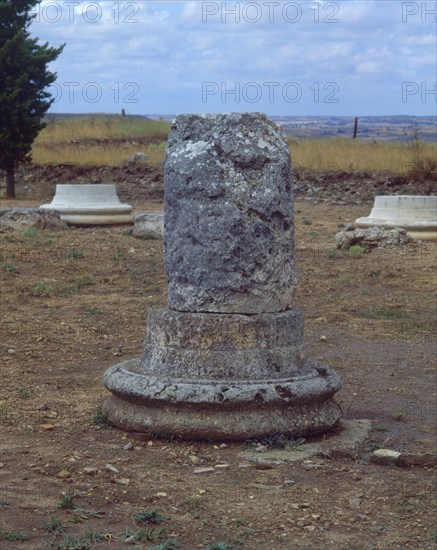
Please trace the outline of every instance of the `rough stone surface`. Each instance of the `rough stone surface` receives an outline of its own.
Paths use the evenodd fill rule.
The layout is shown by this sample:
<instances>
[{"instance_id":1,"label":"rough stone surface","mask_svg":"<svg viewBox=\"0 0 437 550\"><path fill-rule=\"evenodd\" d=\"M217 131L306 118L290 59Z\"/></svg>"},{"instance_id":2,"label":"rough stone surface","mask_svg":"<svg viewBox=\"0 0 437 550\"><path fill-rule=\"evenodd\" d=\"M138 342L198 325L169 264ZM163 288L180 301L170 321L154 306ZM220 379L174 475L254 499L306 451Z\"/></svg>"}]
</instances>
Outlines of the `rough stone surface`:
<instances>
[{"instance_id":1,"label":"rough stone surface","mask_svg":"<svg viewBox=\"0 0 437 550\"><path fill-rule=\"evenodd\" d=\"M138 212L134 214L134 221L133 236L139 238L143 238L162 239L164 236L164 213L151 211L149 212Z\"/></svg>"},{"instance_id":2,"label":"rough stone surface","mask_svg":"<svg viewBox=\"0 0 437 550\"><path fill-rule=\"evenodd\" d=\"M255 113L235 114L227 115L178 115L168 139L165 169L165 265L169 280L169 308L185 311L235 313L258 313L282 311L291 307L296 281L294 262L293 221L293 202L291 182L291 164L288 144L278 127L263 115Z\"/></svg>"},{"instance_id":3,"label":"rough stone surface","mask_svg":"<svg viewBox=\"0 0 437 550\"><path fill-rule=\"evenodd\" d=\"M169 284L168 308L149 312L147 336L142 357L115 365L105 373L104 382L113 395L104 403L103 411L111 422L122 429L151 434L168 432L187 439L239 440L278 432L298 436L322 432L336 425L341 416L340 409L333 396L341 386L338 374L328 367L306 358L303 340L303 315L291 306L296 280L294 266L293 214L288 146L277 127L261 114L184 115L177 118L169 138L165 174L165 262Z\"/></svg>"},{"instance_id":4,"label":"rough stone surface","mask_svg":"<svg viewBox=\"0 0 437 550\"><path fill-rule=\"evenodd\" d=\"M360 245L368 249L379 247L396 246L401 246L415 241L415 239L408 234L406 230L401 228L385 229L381 227L357 228L353 225L350 225L345 229L336 234L336 247L339 249L348 249L354 245Z\"/></svg>"},{"instance_id":5,"label":"rough stone surface","mask_svg":"<svg viewBox=\"0 0 437 550\"><path fill-rule=\"evenodd\" d=\"M329 434L321 441L314 442L310 440L305 442L297 447L296 450L290 449L265 449L261 455L256 449L252 450L244 450L239 453L240 457L251 462L284 463L300 461L315 457L328 457L357 459L360 455L363 445L368 437L372 428L370 420L365 419L357 420L341 420L335 430Z\"/></svg>"},{"instance_id":6,"label":"rough stone surface","mask_svg":"<svg viewBox=\"0 0 437 550\"><path fill-rule=\"evenodd\" d=\"M58 212L50 210L42 210L35 208L22 208L18 209L1 210L0 214L0 232L11 231L22 231L31 228L42 230L46 229L53 230L61 230L68 229L67 224L61 220L60 215Z\"/></svg>"},{"instance_id":7,"label":"rough stone surface","mask_svg":"<svg viewBox=\"0 0 437 550\"><path fill-rule=\"evenodd\" d=\"M143 152L137 152L136 154L131 157L128 161L128 164L145 164L148 162L148 158L146 154Z\"/></svg>"}]
</instances>

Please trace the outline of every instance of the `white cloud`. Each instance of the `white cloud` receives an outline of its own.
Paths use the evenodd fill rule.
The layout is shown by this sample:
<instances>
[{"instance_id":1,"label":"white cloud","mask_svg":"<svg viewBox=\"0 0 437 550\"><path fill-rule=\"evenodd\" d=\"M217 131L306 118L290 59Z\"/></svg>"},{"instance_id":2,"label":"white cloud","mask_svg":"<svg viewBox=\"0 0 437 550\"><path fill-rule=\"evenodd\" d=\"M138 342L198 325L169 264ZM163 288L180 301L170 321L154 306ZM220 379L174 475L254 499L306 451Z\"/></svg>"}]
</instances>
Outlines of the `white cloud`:
<instances>
[{"instance_id":1,"label":"white cloud","mask_svg":"<svg viewBox=\"0 0 437 550\"><path fill-rule=\"evenodd\" d=\"M99 13L89 3L81 0L72 13L64 0L44 0L40 7L40 21L32 25L31 32L54 46L66 41L65 51L53 65L58 74L58 82L79 81L83 87L88 82L101 81L102 88L111 86L111 82L138 84L142 103L133 107L143 115L153 111L163 113L209 110L202 102L202 82L276 82L296 82L306 90L314 83L337 82L342 90L340 104L315 104L310 93L294 106L280 101L263 105L271 113L281 114L292 108L306 114L316 111L328 114L356 105L356 110L365 114L367 103L369 115L374 106L368 99L383 89L381 109L407 114L409 106L401 103L397 91L403 79L427 82L435 80L435 36L429 16L423 24L418 14L402 21L402 2L377 2L373 0L351 0L296 2L302 11L274 11L274 22L264 0L250 3L262 8L261 19L255 23L244 19L244 14L253 18L256 10L240 12L240 23L234 23L228 13L228 23L222 24L220 11L205 22L205 5L221 7L223 2L180 1L118 1L100 0L101 16L96 23L88 22ZM95 111L97 106L84 103L79 93L73 105L64 99L56 104L56 110ZM113 93L103 94L98 107L103 111L119 110L112 100ZM432 111L431 97L429 103L418 105L424 113ZM241 110L253 110L253 106L242 101L236 106ZM292 23L288 20L295 14L300 16ZM240 0L241 11L247 2ZM226 105L219 104L217 108L226 109ZM394 90L392 98L386 90Z\"/></svg>"}]
</instances>

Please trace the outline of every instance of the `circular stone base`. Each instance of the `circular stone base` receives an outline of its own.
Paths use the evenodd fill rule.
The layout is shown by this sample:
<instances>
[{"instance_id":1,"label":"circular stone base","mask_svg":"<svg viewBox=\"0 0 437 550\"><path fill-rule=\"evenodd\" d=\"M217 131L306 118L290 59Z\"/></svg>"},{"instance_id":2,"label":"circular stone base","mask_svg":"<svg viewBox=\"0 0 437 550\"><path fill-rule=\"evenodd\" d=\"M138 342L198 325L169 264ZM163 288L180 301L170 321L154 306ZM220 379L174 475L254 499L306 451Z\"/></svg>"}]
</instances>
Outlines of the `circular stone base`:
<instances>
[{"instance_id":1,"label":"circular stone base","mask_svg":"<svg viewBox=\"0 0 437 550\"><path fill-rule=\"evenodd\" d=\"M105 385L114 394L103 403L103 412L112 424L124 430L140 432L150 435L173 434L183 439L242 440L274 433L288 434L295 437L323 432L335 426L341 415L340 408L333 398L334 393L340 388L339 376L332 369L314 362L308 362L306 371L311 373L284 380L264 380L256 382L244 381L209 380L200 382L192 380L161 379L143 371L139 366L139 359L122 362L105 373Z\"/></svg>"},{"instance_id":2,"label":"circular stone base","mask_svg":"<svg viewBox=\"0 0 437 550\"><path fill-rule=\"evenodd\" d=\"M134 218L132 213L133 207L127 204L123 204L119 201L114 184L58 184L56 187L56 193L51 203L40 206L41 209L58 211L62 220L71 225L98 225L133 224Z\"/></svg>"},{"instance_id":3,"label":"circular stone base","mask_svg":"<svg viewBox=\"0 0 437 550\"><path fill-rule=\"evenodd\" d=\"M101 214L97 213L79 214L65 214L61 213L61 219L67 223L73 225L111 225L128 224L132 225L134 219L132 214Z\"/></svg>"},{"instance_id":4,"label":"circular stone base","mask_svg":"<svg viewBox=\"0 0 437 550\"><path fill-rule=\"evenodd\" d=\"M416 239L437 241L437 197L433 196L419 196L395 195L393 196L376 196L374 205L369 216L367 217L358 218L355 222L356 227L361 228L367 228L376 226L388 229L400 228L405 229L410 236Z\"/></svg>"}]
</instances>

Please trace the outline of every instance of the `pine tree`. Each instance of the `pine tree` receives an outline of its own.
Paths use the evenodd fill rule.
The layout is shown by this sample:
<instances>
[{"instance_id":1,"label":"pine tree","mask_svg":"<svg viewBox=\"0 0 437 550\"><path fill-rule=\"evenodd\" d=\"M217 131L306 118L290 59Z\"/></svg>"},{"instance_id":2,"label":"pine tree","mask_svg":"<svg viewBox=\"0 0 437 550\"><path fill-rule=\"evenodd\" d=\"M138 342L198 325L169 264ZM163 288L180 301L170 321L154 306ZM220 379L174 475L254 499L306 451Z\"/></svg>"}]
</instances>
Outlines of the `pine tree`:
<instances>
[{"instance_id":1,"label":"pine tree","mask_svg":"<svg viewBox=\"0 0 437 550\"><path fill-rule=\"evenodd\" d=\"M15 198L15 170L20 164L31 160L32 143L45 125L42 119L54 100L46 90L56 79L56 74L49 71L47 65L58 57L65 45L52 49L47 43L38 45L38 38L31 38L28 28L35 16L31 12L42 0L0 0L0 169L6 170L6 198Z\"/></svg>"}]
</instances>

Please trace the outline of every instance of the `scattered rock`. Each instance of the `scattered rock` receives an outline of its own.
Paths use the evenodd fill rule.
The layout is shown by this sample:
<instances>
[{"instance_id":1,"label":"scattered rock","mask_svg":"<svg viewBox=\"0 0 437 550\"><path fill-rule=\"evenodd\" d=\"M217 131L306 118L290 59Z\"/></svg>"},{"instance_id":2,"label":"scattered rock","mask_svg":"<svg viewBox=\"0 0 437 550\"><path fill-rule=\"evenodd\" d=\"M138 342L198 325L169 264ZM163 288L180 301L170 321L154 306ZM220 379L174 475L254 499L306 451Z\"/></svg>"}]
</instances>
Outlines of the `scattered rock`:
<instances>
[{"instance_id":1,"label":"scattered rock","mask_svg":"<svg viewBox=\"0 0 437 550\"><path fill-rule=\"evenodd\" d=\"M50 406L47 404L39 404L36 406L36 410L41 411L46 411L50 410Z\"/></svg>"},{"instance_id":2,"label":"scattered rock","mask_svg":"<svg viewBox=\"0 0 437 550\"><path fill-rule=\"evenodd\" d=\"M349 498L349 502L348 500L350 506L359 507L361 504L361 498L359 497L353 497Z\"/></svg>"},{"instance_id":3,"label":"scattered rock","mask_svg":"<svg viewBox=\"0 0 437 550\"><path fill-rule=\"evenodd\" d=\"M62 479L66 479L70 477L70 472L69 474L68 470L62 469L57 475L57 477Z\"/></svg>"},{"instance_id":4,"label":"scattered rock","mask_svg":"<svg viewBox=\"0 0 437 550\"><path fill-rule=\"evenodd\" d=\"M269 470L273 468L272 464L268 462L263 461L259 461L255 463L255 469L260 470Z\"/></svg>"},{"instance_id":5,"label":"scattered rock","mask_svg":"<svg viewBox=\"0 0 437 550\"><path fill-rule=\"evenodd\" d=\"M427 452L410 452L406 453L402 453L400 458L403 464L410 466L427 466L432 467L437 465L437 455Z\"/></svg>"},{"instance_id":6,"label":"scattered rock","mask_svg":"<svg viewBox=\"0 0 437 550\"><path fill-rule=\"evenodd\" d=\"M128 160L128 164L145 164L148 162L148 158L146 154L143 152L138 152Z\"/></svg>"},{"instance_id":7,"label":"scattered rock","mask_svg":"<svg viewBox=\"0 0 437 550\"><path fill-rule=\"evenodd\" d=\"M164 235L164 216L163 212L149 211L151 212L138 212L134 214L134 226L132 236L143 239L162 239Z\"/></svg>"},{"instance_id":8,"label":"scattered rock","mask_svg":"<svg viewBox=\"0 0 437 550\"><path fill-rule=\"evenodd\" d=\"M215 469L212 467L205 467L203 468L198 468L194 470L194 473L197 474L201 474L215 472Z\"/></svg>"},{"instance_id":9,"label":"scattered rock","mask_svg":"<svg viewBox=\"0 0 437 550\"><path fill-rule=\"evenodd\" d=\"M41 428L48 431L53 430L55 429L55 425L51 424L41 424L40 427Z\"/></svg>"},{"instance_id":10,"label":"scattered rock","mask_svg":"<svg viewBox=\"0 0 437 550\"><path fill-rule=\"evenodd\" d=\"M5 212L0 218L0 232L13 231L22 231L30 228L34 228L40 230L50 229L51 230L63 230L68 229L68 225L63 221L61 220L59 212L56 212L52 210L41 210L37 208L21 208L17 209L11 209Z\"/></svg>"},{"instance_id":11,"label":"scattered rock","mask_svg":"<svg viewBox=\"0 0 437 550\"><path fill-rule=\"evenodd\" d=\"M119 473L119 470L110 464L109 463L105 465L105 469L112 472L117 473Z\"/></svg>"},{"instance_id":12,"label":"scattered rock","mask_svg":"<svg viewBox=\"0 0 437 550\"><path fill-rule=\"evenodd\" d=\"M84 468L83 469L83 473L84 473L88 475L94 475L98 473L98 469L94 467L86 467Z\"/></svg>"},{"instance_id":13,"label":"scattered rock","mask_svg":"<svg viewBox=\"0 0 437 550\"><path fill-rule=\"evenodd\" d=\"M400 246L409 243L416 242L407 232L405 229L399 228L388 230L378 227L374 227L362 229L355 228L353 225L349 225L343 230L336 234L336 248L348 250L352 245L361 245L369 251L373 248L391 246Z\"/></svg>"},{"instance_id":14,"label":"scattered rock","mask_svg":"<svg viewBox=\"0 0 437 550\"><path fill-rule=\"evenodd\" d=\"M198 464L200 461L199 457L198 457L194 455L190 455L189 457L190 461L194 464Z\"/></svg>"},{"instance_id":15,"label":"scattered rock","mask_svg":"<svg viewBox=\"0 0 437 550\"><path fill-rule=\"evenodd\" d=\"M375 463L384 465L391 464L395 463L396 464L400 463L400 458L401 454L400 452L388 449L378 449L373 452L370 458L371 461Z\"/></svg>"},{"instance_id":16,"label":"scattered rock","mask_svg":"<svg viewBox=\"0 0 437 550\"><path fill-rule=\"evenodd\" d=\"M120 485L127 486L130 484L130 479L128 478L119 478L121 479L116 479L115 482Z\"/></svg>"},{"instance_id":17,"label":"scattered rock","mask_svg":"<svg viewBox=\"0 0 437 550\"><path fill-rule=\"evenodd\" d=\"M164 498L167 497L167 493L165 492L157 492L155 496L160 498Z\"/></svg>"},{"instance_id":18,"label":"scattered rock","mask_svg":"<svg viewBox=\"0 0 437 550\"><path fill-rule=\"evenodd\" d=\"M133 443L131 442L130 442L125 445L124 445L123 449L126 451L132 450L134 447Z\"/></svg>"}]
</instances>

